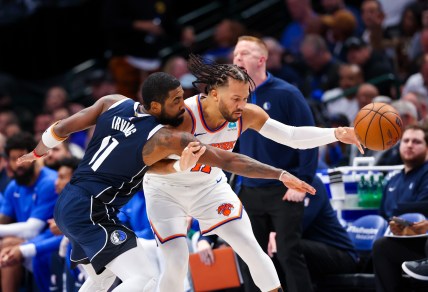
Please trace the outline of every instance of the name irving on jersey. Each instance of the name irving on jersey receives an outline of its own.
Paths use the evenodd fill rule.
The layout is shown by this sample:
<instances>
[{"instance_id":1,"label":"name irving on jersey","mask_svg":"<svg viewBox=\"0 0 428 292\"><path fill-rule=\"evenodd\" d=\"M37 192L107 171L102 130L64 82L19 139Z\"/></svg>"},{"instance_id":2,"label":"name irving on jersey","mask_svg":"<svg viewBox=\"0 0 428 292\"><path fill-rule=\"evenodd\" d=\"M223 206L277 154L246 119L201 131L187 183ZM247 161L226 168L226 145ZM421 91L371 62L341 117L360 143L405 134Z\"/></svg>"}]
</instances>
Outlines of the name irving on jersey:
<instances>
[{"instance_id":1,"label":"name irving on jersey","mask_svg":"<svg viewBox=\"0 0 428 292\"><path fill-rule=\"evenodd\" d=\"M135 125L131 123L125 119L115 116L114 117L112 121L112 129L118 130L124 133L125 137L127 137L136 132L137 128L136 130Z\"/></svg>"}]
</instances>

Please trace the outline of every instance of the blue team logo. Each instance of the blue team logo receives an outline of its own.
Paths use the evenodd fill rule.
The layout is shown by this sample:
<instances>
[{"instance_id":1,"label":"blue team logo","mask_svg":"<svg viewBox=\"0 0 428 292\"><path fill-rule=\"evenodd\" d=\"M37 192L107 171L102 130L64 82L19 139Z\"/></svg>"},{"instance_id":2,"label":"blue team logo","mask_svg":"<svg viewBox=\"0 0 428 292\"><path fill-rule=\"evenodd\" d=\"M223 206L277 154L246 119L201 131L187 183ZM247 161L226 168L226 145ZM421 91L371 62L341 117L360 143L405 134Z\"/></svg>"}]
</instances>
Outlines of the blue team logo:
<instances>
[{"instance_id":1,"label":"blue team logo","mask_svg":"<svg viewBox=\"0 0 428 292\"><path fill-rule=\"evenodd\" d=\"M265 102L263 105L263 109L267 111L268 110L271 108L271 103L269 102Z\"/></svg>"},{"instance_id":2,"label":"blue team logo","mask_svg":"<svg viewBox=\"0 0 428 292\"><path fill-rule=\"evenodd\" d=\"M118 245L124 242L127 238L127 236L125 232L121 230L116 230L111 233L110 239L113 244Z\"/></svg>"},{"instance_id":3,"label":"blue team logo","mask_svg":"<svg viewBox=\"0 0 428 292\"><path fill-rule=\"evenodd\" d=\"M228 124L228 128L236 128L237 127L236 122L231 122Z\"/></svg>"}]
</instances>

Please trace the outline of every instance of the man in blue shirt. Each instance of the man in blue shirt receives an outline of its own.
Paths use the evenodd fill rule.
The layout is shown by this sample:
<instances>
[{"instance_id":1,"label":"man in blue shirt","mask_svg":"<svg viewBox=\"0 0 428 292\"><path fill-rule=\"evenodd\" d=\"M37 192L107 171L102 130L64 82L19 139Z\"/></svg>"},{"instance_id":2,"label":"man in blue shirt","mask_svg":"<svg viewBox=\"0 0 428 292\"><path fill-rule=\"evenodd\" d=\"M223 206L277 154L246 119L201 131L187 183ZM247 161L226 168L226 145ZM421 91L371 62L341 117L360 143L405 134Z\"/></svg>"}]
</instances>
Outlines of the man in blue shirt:
<instances>
[{"instance_id":1,"label":"man in blue shirt","mask_svg":"<svg viewBox=\"0 0 428 292\"><path fill-rule=\"evenodd\" d=\"M404 165L404 169L399 173L391 178L383 191L382 204L381 202L380 213L384 218L388 219L392 216L412 212L418 212L428 216L428 162L425 160L428 153L428 133L426 128L416 125L408 127L404 132L400 145L400 155Z\"/></svg>"},{"instance_id":2,"label":"man in blue shirt","mask_svg":"<svg viewBox=\"0 0 428 292\"><path fill-rule=\"evenodd\" d=\"M37 145L30 133L19 133L7 139L5 151L8 158L9 166L13 174L13 179L8 185L5 191L3 203L0 210L0 236L3 240L2 250L13 245L18 245L26 240L30 240L40 234L47 225L47 220L53 217L54 206L57 198L54 185L57 176L56 172L45 167L41 167L39 163L34 163L18 166L16 162L17 158L31 150ZM17 291L21 280L21 266L17 265L9 267L2 267L10 260L6 254L1 259L2 291Z\"/></svg>"},{"instance_id":3,"label":"man in blue shirt","mask_svg":"<svg viewBox=\"0 0 428 292\"><path fill-rule=\"evenodd\" d=\"M404 164L404 169L399 173L391 178L384 189L380 212L386 219L406 213L411 213L415 212L422 213L427 217L428 195L428 163L426 159L428 152L428 129L417 125L412 125L407 127L403 134L400 145L400 155ZM401 266L404 261L415 260L425 256L425 252L426 238L422 237L408 238L396 238L384 237L379 239L374 243L373 250L373 260L377 291L405 291L401 278L402 271ZM396 224L391 220L390 225L392 231Z\"/></svg>"},{"instance_id":4,"label":"man in blue shirt","mask_svg":"<svg viewBox=\"0 0 428 292\"><path fill-rule=\"evenodd\" d=\"M282 268L285 272L285 280L286 290L292 292L298 291L305 292L312 291L310 278L300 246L301 228L301 223L303 215L303 201L305 194L287 188L273 180L266 180L242 178L242 189L239 196L250 218L254 233L258 242L262 248L266 248L269 240L269 232L273 229L277 232L278 252L278 258ZM286 82L277 78L266 72L267 49L265 44L257 38L244 36L239 39L234 52L234 64L245 68L255 83L256 88L247 102L256 104L264 109L272 119L291 126L314 126L314 119L306 101L298 89ZM247 131L241 135L239 143L240 152L262 162L279 167L286 168L291 173L302 180L311 183L317 167L318 149L297 150L280 144L266 138L254 131ZM244 266L244 283L248 288L252 286L253 291L258 291L249 276L248 269Z\"/></svg>"}]
</instances>

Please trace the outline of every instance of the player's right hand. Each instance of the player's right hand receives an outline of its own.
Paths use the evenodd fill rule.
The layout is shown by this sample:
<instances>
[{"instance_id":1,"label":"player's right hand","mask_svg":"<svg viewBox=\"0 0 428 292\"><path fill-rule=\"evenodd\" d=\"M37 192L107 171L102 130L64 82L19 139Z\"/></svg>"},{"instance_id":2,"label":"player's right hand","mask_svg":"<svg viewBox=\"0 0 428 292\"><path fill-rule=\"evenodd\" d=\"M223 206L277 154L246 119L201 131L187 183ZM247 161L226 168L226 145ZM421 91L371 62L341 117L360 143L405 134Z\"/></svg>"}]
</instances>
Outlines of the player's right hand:
<instances>
[{"instance_id":1,"label":"player's right hand","mask_svg":"<svg viewBox=\"0 0 428 292\"><path fill-rule=\"evenodd\" d=\"M32 151L28 153L23 155L17 159L17 164L19 165L23 163L31 162L38 159L39 158L43 156L41 156L37 157L34 153L34 151Z\"/></svg>"},{"instance_id":2,"label":"player's right hand","mask_svg":"<svg viewBox=\"0 0 428 292\"><path fill-rule=\"evenodd\" d=\"M303 181L286 171L283 171L279 179L288 189L293 189L300 192L306 192L310 194L314 195L316 192L315 188Z\"/></svg>"},{"instance_id":3,"label":"player's right hand","mask_svg":"<svg viewBox=\"0 0 428 292\"><path fill-rule=\"evenodd\" d=\"M198 141L193 141L195 142L190 142L187 147L186 146L182 152L180 159L180 166L181 170L186 170L194 166L198 161L200 157L204 154L206 150L206 146L201 146L201 143Z\"/></svg>"}]
</instances>

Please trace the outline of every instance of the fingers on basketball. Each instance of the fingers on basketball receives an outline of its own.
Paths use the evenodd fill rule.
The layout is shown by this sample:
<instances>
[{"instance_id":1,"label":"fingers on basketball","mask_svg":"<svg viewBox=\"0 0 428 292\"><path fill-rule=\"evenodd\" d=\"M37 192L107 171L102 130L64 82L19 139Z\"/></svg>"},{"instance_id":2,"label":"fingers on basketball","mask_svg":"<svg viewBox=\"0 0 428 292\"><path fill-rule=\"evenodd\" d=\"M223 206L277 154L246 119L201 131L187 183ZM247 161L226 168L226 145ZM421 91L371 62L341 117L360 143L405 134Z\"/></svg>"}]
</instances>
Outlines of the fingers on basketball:
<instances>
[{"instance_id":1,"label":"fingers on basketball","mask_svg":"<svg viewBox=\"0 0 428 292\"><path fill-rule=\"evenodd\" d=\"M403 126L402 121L398 112L394 107L385 103L370 103L361 109L354 120L354 130L358 139L366 148L377 151L386 150L394 146L401 138L403 130Z\"/></svg>"}]
</instances>

